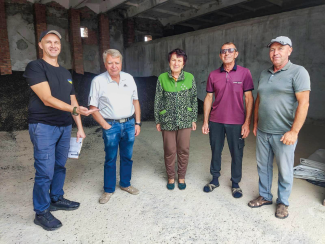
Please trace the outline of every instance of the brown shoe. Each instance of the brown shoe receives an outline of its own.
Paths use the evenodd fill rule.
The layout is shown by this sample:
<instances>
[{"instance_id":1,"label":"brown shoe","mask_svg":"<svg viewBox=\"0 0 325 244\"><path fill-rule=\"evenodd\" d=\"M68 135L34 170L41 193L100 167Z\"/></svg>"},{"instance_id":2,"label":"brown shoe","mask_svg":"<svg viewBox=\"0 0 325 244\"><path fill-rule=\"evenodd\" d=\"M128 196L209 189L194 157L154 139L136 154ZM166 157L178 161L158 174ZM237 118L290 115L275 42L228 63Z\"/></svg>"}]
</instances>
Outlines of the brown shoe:
<instances>
[{"instance_id":1,"label":"brown shoe","mask_svg":"<svg viewBox=\"0 0 325 244\"><path fill-rule=\"evenodd\" d=\"M120 186L121 189L133 195L138 195L139 194L139 190L132 186L130 186L125 188L121 187Z\"/></svg>"},{"instance_id":2,"label":"brown shoe","mask_svg":"<svg viewBox=\"0 0 325 244\"><path fill-rule=\"evenodd\" d=\"M99 200L100 205L101 204L104 204L108 202L113 194L114 193L110 193L104 192L101 196Z\"/></svg>"},{"instance_id":3,"label":"brown shoe","mask_svg":"<svg viewBox=\"0 0 325 244\"><path fill-rule=\"evenodd\" d=\"M248 205L249 207L254 208L260 207L264 205L268 205L272 204L272 201L268 201L263 198L265 197L260 196L259 197L249 202Z\"/></svg>"},{"instance_id":4,"label":"brown shoe","mask_svg":"<svg viewBox=\"0 0 325 244\"><path fill-rule=\"evenodd\" d=\"M285 205L281 203L277 204L276 212L275 213L275 217L279 218L280 219L284 219L288 217L289 215L288 210L288 206Z\"/></svg>"}]
</instances>

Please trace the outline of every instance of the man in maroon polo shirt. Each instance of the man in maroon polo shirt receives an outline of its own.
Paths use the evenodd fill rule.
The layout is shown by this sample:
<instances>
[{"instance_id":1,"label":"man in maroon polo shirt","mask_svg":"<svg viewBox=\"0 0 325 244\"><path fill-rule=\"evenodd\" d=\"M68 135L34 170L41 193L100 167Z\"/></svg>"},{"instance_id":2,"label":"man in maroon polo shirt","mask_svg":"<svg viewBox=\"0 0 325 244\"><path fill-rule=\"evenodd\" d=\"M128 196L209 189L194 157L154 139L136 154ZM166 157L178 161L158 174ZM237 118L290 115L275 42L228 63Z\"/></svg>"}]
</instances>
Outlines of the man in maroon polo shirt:
<instances>
[{"instance_id":1,"label":"man in maroon polo shirt","mask_svg":"<svg viewBox=\"0 0 325 244\"><path fill-rule=\"evenodd\" d=\"M221 169L221 156L224 145L225 136L227 136L228 145L232 157L231 168L232 193L233 197L238 198L242 197L242 191L238 185L242 176L242 163L244 143L244 139L248 136L250 131L249 127L253 108L253 100L252 91L254 88L252 77L249 70L236 64L236 59L239 55L235 45L231 41L222 45L219 56L223 63L220 68L211 72L208 79L206 88L207 94L204 103L204 122L202 128L202 134L209 134L212 156L210 168L210 172L213 177L211 182L204 186L204 192L210 192L220 185L218 180ZM243 95L245 98L245 103L246 111L244 110ZM213 93L215 98L213 105Z\"/></svg>"}]
</instances>

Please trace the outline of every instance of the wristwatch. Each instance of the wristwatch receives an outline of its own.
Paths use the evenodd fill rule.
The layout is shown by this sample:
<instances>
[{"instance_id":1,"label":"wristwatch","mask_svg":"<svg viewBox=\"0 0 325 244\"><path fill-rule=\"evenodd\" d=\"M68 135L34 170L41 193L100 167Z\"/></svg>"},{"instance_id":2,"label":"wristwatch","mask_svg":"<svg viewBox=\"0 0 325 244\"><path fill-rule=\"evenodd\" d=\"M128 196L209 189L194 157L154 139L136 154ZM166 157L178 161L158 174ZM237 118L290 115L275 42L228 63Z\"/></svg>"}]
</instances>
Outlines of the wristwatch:
<instances>
[{"instance_id":1,"label":"wristwatch","mask_svg":"<svg viewBox=\"0 0 325 244\"><path fill-rule=\"evenodd\" d=\"M72 115L76 116L80 115L76 112L77 108L78 107L74 107L72 113Z\"/></svg>"},{"instance_id":2,"label":"wristwatch","mask_svg":"<svg viewBox=\"0 0 325 244\"><path fill-rule=\"evenodd\" d=\"M136 122L135 125L139 125L141 128L142 123L141 122L139 123Z\"/></svg>"}]
</instances>

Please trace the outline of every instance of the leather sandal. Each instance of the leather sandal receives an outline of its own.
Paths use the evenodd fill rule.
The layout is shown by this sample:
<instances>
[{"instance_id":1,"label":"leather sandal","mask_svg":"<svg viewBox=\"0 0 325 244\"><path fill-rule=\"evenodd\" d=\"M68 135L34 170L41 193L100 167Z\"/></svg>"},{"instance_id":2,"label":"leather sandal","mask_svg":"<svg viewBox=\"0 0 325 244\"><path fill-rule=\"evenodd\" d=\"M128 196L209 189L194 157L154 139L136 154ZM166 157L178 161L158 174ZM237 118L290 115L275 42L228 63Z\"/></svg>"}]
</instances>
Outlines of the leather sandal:
<instances>
[{"instance_id":1,"label":"leather sandal","mask_svg":"<svg viewBox=\"0 0 325 244\"><path fill-rule=\"evenodd\" d=\"M260 207L264 205L268 205L272 204L272 201L265 200L264 197L260 196L259 197L253 200L248 203L248 206L252 208L256 208Z\"/></svg>"},{"instance_id":2,"label":"leather sandal","mask_svg":"<svg viewBox=\"0 0 325 244\"><path fill-rule=\"evenodd\" d=\"M275 217L279 218L280 219L284 219L288 217L289 215L288 210L288 206L285 205L281 203L277 204L276 212L275 213Z\"/></svg>"}]
</instances>

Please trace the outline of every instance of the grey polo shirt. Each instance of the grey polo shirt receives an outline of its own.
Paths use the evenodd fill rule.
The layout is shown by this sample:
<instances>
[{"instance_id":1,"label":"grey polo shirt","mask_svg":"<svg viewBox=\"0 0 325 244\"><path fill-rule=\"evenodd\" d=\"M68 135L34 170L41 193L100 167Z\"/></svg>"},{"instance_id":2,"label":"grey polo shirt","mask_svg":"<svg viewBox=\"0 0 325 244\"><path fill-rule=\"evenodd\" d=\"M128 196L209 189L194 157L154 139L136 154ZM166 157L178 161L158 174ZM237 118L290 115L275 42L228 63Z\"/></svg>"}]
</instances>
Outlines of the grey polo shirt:
<instances>
[{"instance_id":1,"label":"grey polo shirt","mask_svg":"<svg viewBox=\"0 0 325 244\"><path fill-rule=\"evenodd\" d=\"M283 134L291 129L295 116L298 103L295 94L299 92L310 90L310 78L306 69L301 66L293 64L289 61L282 69L276 72L273 71L273 66L269 69L262 72L259 79L258 92L260 100L258 112L258 129L266 133L275 134Z\"/></svg>"},{"instance_id":2,"label":"grey polo shirt","mask_svg":"<svg viewBox=\"0 0 325 244\"><path fill-rule=\"evenodd\" d=\"M133 78L130 74L124 72L120 72L120 82L118 83L112 79L107 71L97 76L92 80L88 102L88 104L96 107L100 109L100 114L106 119L120 119L127 118L133 115L135 111L134 109L133 100L138 100L138 96L137 89L135 82Z\"/></svg>"}]
</instances>

